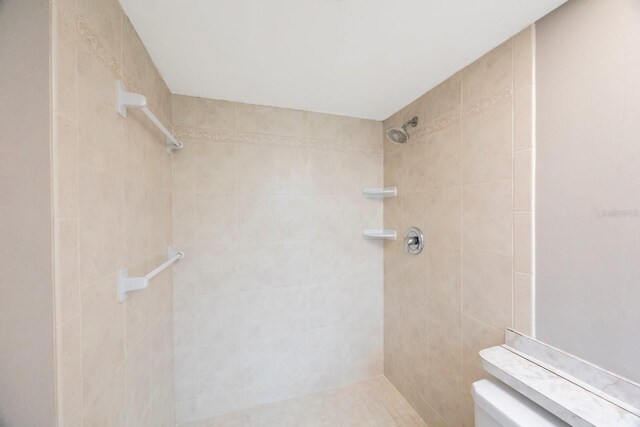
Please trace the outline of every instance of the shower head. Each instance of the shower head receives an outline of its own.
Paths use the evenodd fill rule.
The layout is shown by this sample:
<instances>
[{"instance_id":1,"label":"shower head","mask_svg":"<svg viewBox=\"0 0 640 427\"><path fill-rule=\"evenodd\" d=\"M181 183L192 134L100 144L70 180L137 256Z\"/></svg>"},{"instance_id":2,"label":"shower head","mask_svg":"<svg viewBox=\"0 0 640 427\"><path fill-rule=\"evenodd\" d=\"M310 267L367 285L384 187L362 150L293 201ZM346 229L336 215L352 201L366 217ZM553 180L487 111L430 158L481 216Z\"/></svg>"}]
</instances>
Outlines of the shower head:
<instances>
[{"instance_id":1,"label":"shower head","mask_svg":"<svg viewBox=\"0 0 640 427\"><path fill-rule=\"evenodd\" d=\"M400 144L405 143L411 138L406 128L409 126L415 127L418 123L418 117L414 115L414 117L402 125L402 127L397 127L391 128L386 131L386 136L389 141L393 143Z\"/></svg>"}]
</instances>

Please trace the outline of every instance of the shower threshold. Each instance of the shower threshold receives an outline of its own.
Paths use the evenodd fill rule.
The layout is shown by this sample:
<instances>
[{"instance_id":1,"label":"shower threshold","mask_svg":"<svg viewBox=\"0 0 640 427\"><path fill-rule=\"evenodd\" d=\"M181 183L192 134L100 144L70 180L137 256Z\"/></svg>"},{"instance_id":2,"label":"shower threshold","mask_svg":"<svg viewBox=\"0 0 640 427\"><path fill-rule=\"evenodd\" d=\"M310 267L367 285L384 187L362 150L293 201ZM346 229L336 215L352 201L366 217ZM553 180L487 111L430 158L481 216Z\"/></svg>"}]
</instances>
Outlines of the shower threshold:
<instances>
[{"instance_id":1,"label":"shower threshold","mask_svg":"<svg viewBox=\"0 0 640 427\"><path fill-rule=\"evenodd\" d=\"M180 427L302 427L320 426L343 427L349 426L412 427L428 427L420 417L394 387L382 376L361 382L288 400L257 406L210 419L180 424Z\"/></svg>"}]
</instances>

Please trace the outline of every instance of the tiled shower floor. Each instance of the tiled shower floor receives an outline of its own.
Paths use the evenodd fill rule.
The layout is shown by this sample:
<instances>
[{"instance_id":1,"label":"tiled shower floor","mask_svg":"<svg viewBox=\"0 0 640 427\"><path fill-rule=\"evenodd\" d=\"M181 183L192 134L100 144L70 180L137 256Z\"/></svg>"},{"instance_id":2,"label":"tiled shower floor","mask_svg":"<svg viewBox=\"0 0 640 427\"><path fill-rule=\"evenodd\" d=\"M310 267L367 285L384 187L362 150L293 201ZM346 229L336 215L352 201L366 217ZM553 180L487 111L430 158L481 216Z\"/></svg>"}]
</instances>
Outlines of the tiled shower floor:
<instances>
[{"instance_id":1,"label":"tiled shower floor","mask_svg":"<svg viewBox=\"0 0 640 427\"><path fill-rule=\"evenodd\" d=\"M181 424L180 427L295 427L328 426L342 427L351 426L427 426L395 388L382 376L366 381L294 399L259 406L203 421Z\"/></svg>"}]
</instances>

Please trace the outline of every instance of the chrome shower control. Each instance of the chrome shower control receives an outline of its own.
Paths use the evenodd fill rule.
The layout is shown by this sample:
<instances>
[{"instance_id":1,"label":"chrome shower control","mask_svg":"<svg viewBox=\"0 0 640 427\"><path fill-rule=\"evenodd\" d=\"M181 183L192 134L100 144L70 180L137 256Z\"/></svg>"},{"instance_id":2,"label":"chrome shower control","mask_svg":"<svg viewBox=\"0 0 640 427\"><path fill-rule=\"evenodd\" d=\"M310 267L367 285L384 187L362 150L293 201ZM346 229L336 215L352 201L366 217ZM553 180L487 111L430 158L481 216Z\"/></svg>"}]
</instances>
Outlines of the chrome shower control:
<instances>
[{"instance_id":1,"label":"chrome shower control","mask_svg":"<svg viewBox=\"0 0 640 427\"><path fill-rule=\"evenodd\" d=\"M412 227L406 231L404 243L406 250L409 253L415 255L419 254L422 250L424 246L424 237L422 231L416 227Z\"/></svg>"}]
</instances>

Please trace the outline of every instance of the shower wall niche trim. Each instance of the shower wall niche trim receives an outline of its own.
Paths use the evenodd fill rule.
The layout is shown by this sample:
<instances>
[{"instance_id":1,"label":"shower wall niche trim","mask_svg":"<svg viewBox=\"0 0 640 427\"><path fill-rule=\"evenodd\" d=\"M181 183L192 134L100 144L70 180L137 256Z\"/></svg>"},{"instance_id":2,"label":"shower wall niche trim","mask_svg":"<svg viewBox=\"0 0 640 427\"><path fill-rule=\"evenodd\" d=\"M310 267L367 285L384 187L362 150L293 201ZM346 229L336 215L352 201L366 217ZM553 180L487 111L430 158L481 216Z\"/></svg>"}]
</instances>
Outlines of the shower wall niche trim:
<instances>
[{"instance_id":1,"label":"shower wall niche trim","mask_svg":"<svg viewBox=\"0 0 640 427\"><path fill-rule=\"evenodd\" d=\"M393 186L394 187L374 188L364 188L362 191L363 197L371 199L375 199L384 198L394 197L398 195L397 187Z\"/></svg>"}]
</instances>

